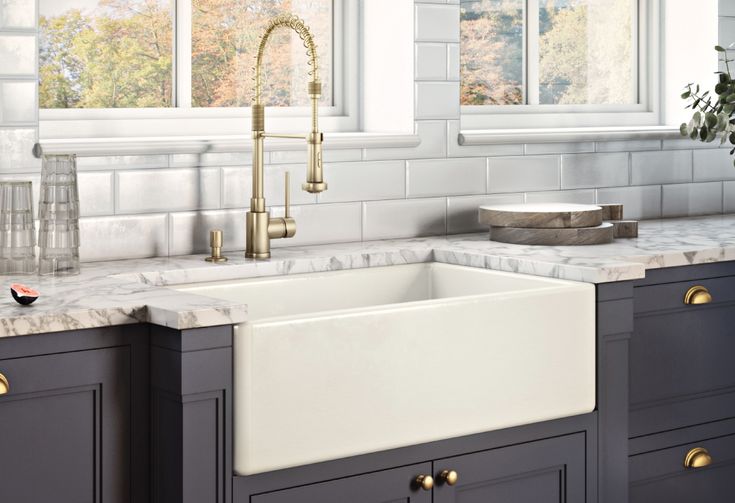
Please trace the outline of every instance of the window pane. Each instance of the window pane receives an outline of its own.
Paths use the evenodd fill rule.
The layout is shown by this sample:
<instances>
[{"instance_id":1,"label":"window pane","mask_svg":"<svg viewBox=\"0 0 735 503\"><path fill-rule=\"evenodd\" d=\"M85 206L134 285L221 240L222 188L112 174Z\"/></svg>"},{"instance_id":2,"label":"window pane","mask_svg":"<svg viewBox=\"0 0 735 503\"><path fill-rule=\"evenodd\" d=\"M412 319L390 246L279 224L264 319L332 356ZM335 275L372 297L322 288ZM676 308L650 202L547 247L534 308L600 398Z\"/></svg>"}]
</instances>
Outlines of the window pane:
<instances>
[{"instance_id":1,"label":"window pane","mask_svg":"<svg viewBox=\"0 0 735 503\"><path fill-rule=\"evenodd\" d=\"M523 38L524 0L461 0L461 101L463 105L503 105L524 104L523 92Z\"/></svg>"},{"instance_id":2,"label":"window pane","mask_svg":"<svg viewBox=\"0 0 735 503\"><path fill-rule=\"evenodd\" d=\"M539 42L540 64L539 74L540 86L540 104L634 104L638 102L636 75L637 58L633 35L637 0L542 0L540 11L540 37Z\"/></svg>"},{"instance_id":3,"label":"window pane","mask_svg":"<svg viewBox=\"0 0 735 503\"><path fill-rule=\"evenodd\" d=\"M318 47L320 78L323 85L322 106L331 106L333 101L332 36L332 0L193 0L192 57L192 104L198 107L251 106L254 91L253 70L260 36L269 20L282 13L293 13L302 18L311 29ZM310 68L303 43L292 30L280 29L270 37L264 61L263 86L263 103L272 106L304 106L309 104L307 89Z\"/></svg>"},{"instance_id":4,"label":"window pane","mask_svg":"<svg viewBox=\"0 0 735 503\"><path fill-rule=\"evenodd\" d=\"M171 0L40 0L40 108L100 108L169 107L172 103L172 16Z\"/></svg>"}]
</instances>

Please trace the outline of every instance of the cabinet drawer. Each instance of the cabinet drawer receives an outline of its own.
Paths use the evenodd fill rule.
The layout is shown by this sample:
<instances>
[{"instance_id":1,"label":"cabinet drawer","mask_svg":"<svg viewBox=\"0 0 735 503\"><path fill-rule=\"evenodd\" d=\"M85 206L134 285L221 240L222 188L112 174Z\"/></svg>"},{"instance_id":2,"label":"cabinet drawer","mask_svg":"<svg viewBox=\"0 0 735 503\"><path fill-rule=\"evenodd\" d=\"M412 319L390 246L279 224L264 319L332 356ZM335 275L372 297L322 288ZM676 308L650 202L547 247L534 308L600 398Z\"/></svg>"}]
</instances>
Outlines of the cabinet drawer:
<instances>
[{"instance_id":1,"label":"cabinet drawer","mask_svg":"<svg viewBox=\"0 0 735 503\"><path fill-rule=\"evenodd\" d=\"M419 475L431 475L431 463L423 463L404 467L356 476L253 496L251 498L252 503L380 503L391 502L414 503L431 503L431 490L424 490L417 487L415 481Z\"/></svg>"},{"instance_id":2,"label":"cabinet drawer","mask_svg":"<svg viewBox=\"0 0 735 503\"><path fill-rule=\"evenodd\" d=\"M735 276L696 282L676 283L636 288L634 332L630 344L630 436L635 437L735 416L735 374L732 370L732 356L735 352L735 332L731 327L735 326ZM704 305L685 305L682 298L692 284L701 284L709 288L713 298L712 303ZM678 308L655 312L650 309L652 298L660 298L661 307L671 306L678 301Z\"/></svg>"},{"instance_id":3,"label":"cabinet drawer","mask_svg":"<svg viewBox=\"0 0 735 503\"><path fill-rule=\"evenodd\" d=\"M434 503L485 502L491 501L521 503L581 503L586 501L586 440L584 432L569 435L435 461L434 470L437 480L437 485L434 490ZM453 486L441 482L441 473L445 470L454 470L458 475L457 483Z\"/></svg>"},{"instance_id":4,"label":"cabinet drawer","mask_svg":"<svg viewBox=\"0 0 735 503\"><path fill-rule=\"evenodd\" d=\"M690 503L695 501L705 503L723 503L735 500L735 434L633 456L630 459L630 503ZM686 468L684 462L688 453L694 448L705 448L711 457L711 465L699 468Z\"/></svg>"}]
</instances>

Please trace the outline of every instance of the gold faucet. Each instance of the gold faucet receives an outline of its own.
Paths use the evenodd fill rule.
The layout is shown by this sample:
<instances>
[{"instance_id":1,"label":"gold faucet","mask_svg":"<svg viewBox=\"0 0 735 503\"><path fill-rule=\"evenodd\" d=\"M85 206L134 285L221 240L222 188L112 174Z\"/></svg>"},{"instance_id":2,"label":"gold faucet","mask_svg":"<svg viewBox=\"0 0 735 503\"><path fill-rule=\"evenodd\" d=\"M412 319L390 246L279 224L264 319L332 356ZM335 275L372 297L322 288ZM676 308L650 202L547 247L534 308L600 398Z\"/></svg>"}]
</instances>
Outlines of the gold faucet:
<instances>
[{"instance_id":1,"label":"gold faucet","mask_svg":"<svg viewBox=\"0 0 735 503\"><path fill-rule=\"evenodd\" d=\"M290 215L289 177L287 172L285 181L286 187L285 216L281 218L271 218L264 197L264 170L263 151L265 138L277 138L306 139L308 152L307 167L307 181L302 185L302 189L311 193L319 193L327 189L327 184L323 181L322 152L323 135L318 129L318 102L321 95L321 84L319 80L317 51L310 29L298 16L288 14L278 16L269 22L260 40L255 69L255 98L252 109L253 165L252 193L250 209L246 218L246 258L265 259L270 257L270 239L292 238L296 232L296 222ZM262 80L261 72L264 51L268 40L273 31L281 27L293 29L304 42L309 60L311 80L308 84L308 92L311 102L311 131L305 135L291 134L274 134L265 132L265 108L261 102Z\"/></svg>"}]
</instances>

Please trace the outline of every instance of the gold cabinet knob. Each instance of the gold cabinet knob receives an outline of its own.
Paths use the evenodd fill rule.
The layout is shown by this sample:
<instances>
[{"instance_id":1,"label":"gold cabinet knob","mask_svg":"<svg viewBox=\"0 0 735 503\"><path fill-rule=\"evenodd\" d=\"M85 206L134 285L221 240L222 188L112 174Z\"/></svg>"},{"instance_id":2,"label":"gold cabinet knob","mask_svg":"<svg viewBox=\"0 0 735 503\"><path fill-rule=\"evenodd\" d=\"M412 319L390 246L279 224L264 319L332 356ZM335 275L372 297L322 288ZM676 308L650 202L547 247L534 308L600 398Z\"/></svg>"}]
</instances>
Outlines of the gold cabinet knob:
<instances>
[{"instance_id":1,"label":"gold cabinet knob","mask_svg":"<svg viewBox=\"0 0 735 503\"><path fill-rule=\"evenodd\" d=\"M450 486L454 486L458 480L458 473L454 470L444 470L439 474L439 478L442 483L445 483Z\"/></svg>"},{"instance_id":2,"label":"gold cabinet knob","mask_svg":"<svg viewBox=\"0 0 735 503\"><path fill-rule=\"evenodd\" d=\"M420 475L416 477L415 482L416 486L426 491L430 491L434 485L434 480L432 476L428 475Z\"/></svg>"},{"instance_id":3,"label":"gold cabinet knob","mask_svg":"<svg viewBox=\"0 0 735 503\"><path fill-rule=\"evenodd\" d=\"M692 449L686 454L684 462L684 466L689 469L695 469L702 468L708 466L712 463L712 458L707 449L701 447L697 447Z\"/></svg>"},{"instance_id":4,"label":"gold cabinet knob","mask_svg":"<svg viewBox=\"0 0 735 503\"><path fill-rule=\"evenodd\" d=\"M707 304L712 302L712 297L708 289L701 285L697 285L690 288L686 293L684 299L684 303L688 305L694 305Z\"/></svg>"},{"instance_id":5,"label":"gold cabinet knob","mask_svg":"<svg viewBox=\"0 0 735 503\"><path fill-rule=\"evenodd\" d=\"M9 393L10 389L9 383L6 377L1 373L0 374L0 395L4 395L8 393Z\"/></svg>"}]
</instances>

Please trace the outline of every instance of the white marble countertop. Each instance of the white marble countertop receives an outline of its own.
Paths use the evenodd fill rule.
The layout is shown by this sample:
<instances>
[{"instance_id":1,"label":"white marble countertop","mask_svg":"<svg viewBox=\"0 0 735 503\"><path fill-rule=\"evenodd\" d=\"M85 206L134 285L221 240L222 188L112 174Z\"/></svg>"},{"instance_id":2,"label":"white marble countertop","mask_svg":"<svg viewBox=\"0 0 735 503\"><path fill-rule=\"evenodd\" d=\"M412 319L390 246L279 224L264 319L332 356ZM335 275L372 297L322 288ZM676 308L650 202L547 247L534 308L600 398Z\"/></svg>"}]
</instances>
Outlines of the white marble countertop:
<instances>
[{"instance_id":1,"label":"white marble countertop","mask_svg":"<svg viewBox=\"0 0 735 503\"><path fill-rule=\"evenodd\" d=\"M477 234L275 249L271 260L256 261L243 258L241 251L227 254L230 259L226 264L211 264L203 261L203 255L93 263L82 264L82 275L67 278L0 277L0 286L6 294L0 299L0 337L146 322L178 329L185 329L243 322L247 316L247 306L175 291L165 287L177 284L433 261L594 283L602 283L644 278L646 269L735 260L735 215L645 221L640 223L638 239L617 239L613 244L572 247L551 247L503 244L489 241L486 233ZM24 283L39 290L41 298L30 306L19 306L11 297L8 286L14 282Z\"/></svg>"}]
</instances>

